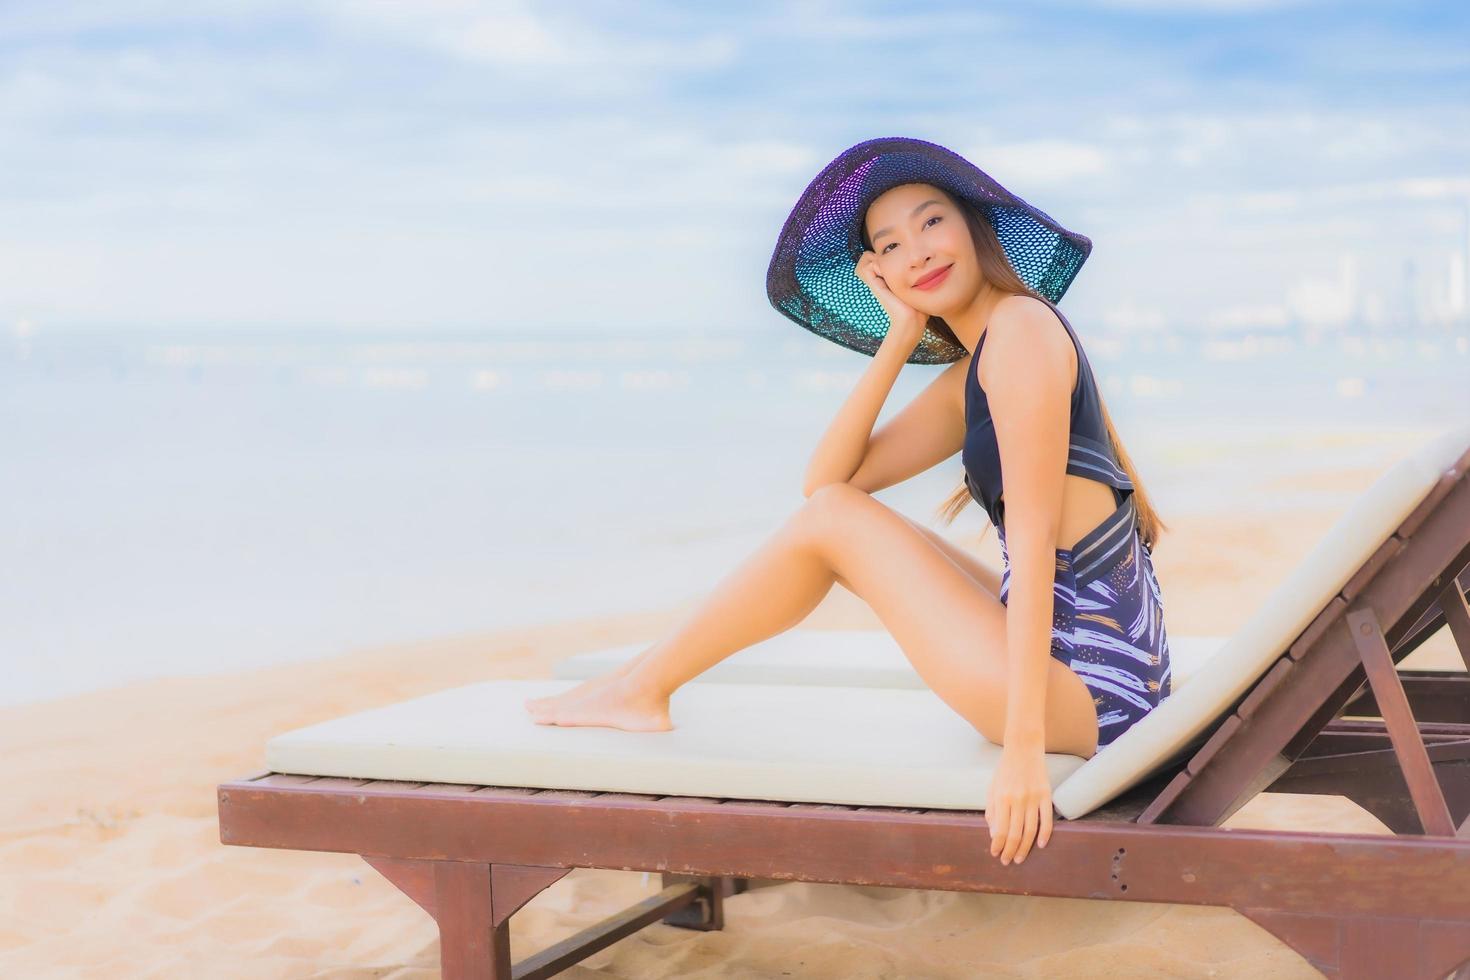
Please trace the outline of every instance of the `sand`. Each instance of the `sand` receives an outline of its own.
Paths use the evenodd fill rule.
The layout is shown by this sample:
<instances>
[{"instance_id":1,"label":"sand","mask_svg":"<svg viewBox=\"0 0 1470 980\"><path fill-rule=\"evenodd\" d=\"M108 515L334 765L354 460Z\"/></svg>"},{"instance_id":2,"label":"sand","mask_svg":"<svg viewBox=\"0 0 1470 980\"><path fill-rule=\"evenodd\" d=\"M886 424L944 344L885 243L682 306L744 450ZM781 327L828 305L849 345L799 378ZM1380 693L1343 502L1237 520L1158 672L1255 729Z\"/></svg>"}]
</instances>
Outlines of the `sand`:
<instances>
[{"instance_id":1,"label":"sand","mask_svg":"<svg viewBox=\"0 0 1470 980\"><path fill-rule=\"evenodd\" d=\"M431 919L356 856L226 847L217 842L215 785L260 770L263 743L277 732L487 677L548 677L553 662L573 653L655 637L687 614L688 603L658 611L370 649L327 660L221 676L161 680L0 711L0 977L438 977L437 933ZM787 883L756 888L729 901L725 931L704 934L655 924L564 973L568 977L862 978L1167 977L1315 978L1319 975L1290 948L1231 910L1182 906ZM1338 516L1329 511L1179 518L1154 553L1171 633L1230 633ZM511 920L517 957L557 940L657 890L657 880L637 873L574 870ZM1226 826L1387 833L1381 823L1344 798L1263 794L1233 816ZM880 626L865 604L838 587L803 625L811 629ZM1444 632L1408 660L1410 666L1453 667L1459 658ZM1378 473L1365 470L1302 478L1296 489L1365 487ZM993 532L978 549L998 562Z\"/></svg>"}]
</instances>

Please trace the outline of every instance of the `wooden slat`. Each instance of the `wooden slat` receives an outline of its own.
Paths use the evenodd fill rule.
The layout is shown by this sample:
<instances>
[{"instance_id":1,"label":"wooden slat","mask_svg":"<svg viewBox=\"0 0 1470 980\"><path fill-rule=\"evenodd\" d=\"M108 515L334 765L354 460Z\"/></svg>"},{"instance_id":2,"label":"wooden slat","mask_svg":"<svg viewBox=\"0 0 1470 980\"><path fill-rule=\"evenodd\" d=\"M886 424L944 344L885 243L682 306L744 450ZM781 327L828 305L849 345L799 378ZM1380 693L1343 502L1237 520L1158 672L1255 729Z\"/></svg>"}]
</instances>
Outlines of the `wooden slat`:
<instances>
[{"instance_id":1,"label":"wooden slat","mask_svg":"<svg viewBox=\"0 0 1470 980\"><path fill-rule=\"evenodd\" d=\"M665 796L660 798L659 803L674 806L719 806L727 802L726 798L694 796Z\"/></svg>"},{"instance_id":2,"label":"wooden slat","mask_svg":"<svg viewBox=\"0 0 1470 980\"><path fill-rule=\"evenodd\" d=\"M1235 711L1240 718L1248 720L1257 708L1274 692L1290 673L1296 662L1288 656L1280 657L1266 674L1261 678Z\"/></svg>"},{"instance_id":3,"label":"wooden slat","mask_svg":"<svg viewBox=\"0 0 1470 980\"><path fill-rule=\"evenodd\" d=\"M1347 602L1339 595L1334 597L1290 647L1287 654L1293 661L1300 661L1326 632L1341 616L1347 607Z\"/></svg>"},{"instance_id":4,"label":"wooden slat","mask_svg":"<svg viewBox=\"0 0 1470 980\"><path fill-rule=\"evenodd\" d=\"M854 812L864 814L884 814L888 815L899 814L916 815L939 814L949 814L955 812L942 809L884 806L863 806L854 808ZM983 811L973 811L971 812L983 813Z\"/></svg>"},{"instance_id":5,"label":"wooden slat","mask_svg":"<svg viewBox=\"0 0 1470 980\"><path fill-rule=\"evenodd\" d=\"M1391 535L1352 575L1340 590L1340 596L1349 602L1356 598L1386 564L1404 548L1404 542L1399 538Z\"/></svg>"},{"instance_id":6,"label":"wooden slat","mask_svg":"<svg viewBox=\"0 0 1470 980\"><path fill-rule=\"evenodd\" d=\"M1149 804L1138 817L1136 823L1143 825L1151 825L1157 823L1161 816L1178 798L1193 779L1191 773L1186 769L1180 771Z\"/></svg>"},{"instance_id":7,"label":"wooden slat","mask_svg":"<svg viewBox=\"0 0 1470 980\"><path fill-rule=\"evenodd\" d=\"M1395 533L1399 537L1406 539L1411 537L1464 476L1464 460L1462 459L1457 469L1443 475L1420 503L1401 524Z\"/></svg>"},{"instance_id":8,"label":"wooden slat","mask_svg":"<svg viewBox=\"0 0 1470 980\"><path fill-rule=\"evenodd\" d=\"M735 798L726 800L720 805L725 809L747 809L751 810L774 809L786 809L792 805L791 801L781 801L746 799Z\"/></svg>"},{"instance_id":9,"label":"wooden slat","mask_svg":"<svg viewBox=\"0 0 1470 980\"><path fill-rule=\"evenodd\" d=\"M616 793L608 792L601 795L600 802L608 803L613 802L646 803L653 803L663 798L654 794L624 793Z\"/></svg>"},{"instance_id":10,"label":"wooden slat","mask_svg":"<svg viewBox=\"0 0 1470 980\"><path fill-rule=\"evenodd\" d=\"M540 788L529 787L480 786L469 790L474 795L480 797L507 798L517 799L538 796L546 791Z\"/></svg>"},{"instance_id":11,"label":"wooden slat","mask_svg":"<svg viewBox=\"0 0 1470 980\"><path fill-rule=\"evenodd\" d=\"M269 787L302 785L315 783L324 777L297 774L271 773L267 776L250 781L254 787Z\"/></svg>"},{"instance_id":12,"label":"wooden slat","mask_svg":"<svg viewBox=\"0 0 1470 980\"><path fill-rule=\"evenodd\" d=\"M426 795L467 796L485 788L477 785L468 784L427 783L417 789L417 793Z\"/></svg>"},{"instance_id":13,"label":"wooden slat","mask_svg":"<svg viewBox=\"0 0 1470 980\"><path fill-rule=\"evenodd\" d=\"M1231 714L1215 731L1196 754L1189 761L1186 768L1191 775L1198 775L1239 730L1245 723L1239 715Z\"/></svg>"},{"instance_id":14,"label":"wooden slat","mask_svg":"<svg viewBox=\"0 0 1470 980\"><path fill-rule=\"evenodd\" d=\"M564 789L544 789L538 793L536 798L541 801L549 801L573 803L591 801L603 795L601 791L572 790Z\"/></svg>"},{"instance_id":15,"label":"wooden slat","mask_svg":"<svg viewBox=\"0 0 1470 980\"><path fill-rule=\"evenodd\" d=\"M364 784L360 788L367 791L376 792L404 792L416 790L426 783L415 781L373 780Z\"/></svg>"},{"instance_id":16,"label":"wooden slat","mask_svg":"<svg viewBox=\"0 0 1470 980\"><path fill-rule=\"evenodd\" d=\"M312 783L313 790L358 789L374 781L370 779L347 778L339 777L323 777L316 780Z\"/></svg>"}]
</instances>

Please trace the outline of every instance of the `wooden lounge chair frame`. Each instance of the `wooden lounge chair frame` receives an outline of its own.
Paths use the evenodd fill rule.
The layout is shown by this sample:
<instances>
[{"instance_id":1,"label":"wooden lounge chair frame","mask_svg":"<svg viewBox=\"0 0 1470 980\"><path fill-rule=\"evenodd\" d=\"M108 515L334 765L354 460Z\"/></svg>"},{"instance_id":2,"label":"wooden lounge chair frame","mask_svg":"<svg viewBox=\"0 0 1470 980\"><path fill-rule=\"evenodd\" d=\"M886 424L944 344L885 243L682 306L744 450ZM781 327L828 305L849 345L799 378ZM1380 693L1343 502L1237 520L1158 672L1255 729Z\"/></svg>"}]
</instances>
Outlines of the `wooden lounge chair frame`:
<instances>
[{"instance_id":1,"label":"wooden lounge chair frame","mask_svg":"<svg viewBox=\"0 0 1470 980\"><path fill-rule=\"evenodd\" d=\"M1467 452L1235 705L1158 774L1078 820L1057 820L1048 848L1007 867L991 856L984 812L357 780L262 772L218 786L219 837L224 844L357 853L438 921L445 978L546 978L654 921L703 930L723 928L723 902L756 878L1232 907L1283 940L1328 977L1437 979L1470 975L1470 874L1470 478ZM519 908L574 867L660 872L662 892L512 966L508 920ZM1385 822L1392 835L1220 829L1221 822L1262 791L1345 795ZM1396 664L1446 624L1466 664L1466 671L1399 671Z\"/></svg>"}]
</instances>

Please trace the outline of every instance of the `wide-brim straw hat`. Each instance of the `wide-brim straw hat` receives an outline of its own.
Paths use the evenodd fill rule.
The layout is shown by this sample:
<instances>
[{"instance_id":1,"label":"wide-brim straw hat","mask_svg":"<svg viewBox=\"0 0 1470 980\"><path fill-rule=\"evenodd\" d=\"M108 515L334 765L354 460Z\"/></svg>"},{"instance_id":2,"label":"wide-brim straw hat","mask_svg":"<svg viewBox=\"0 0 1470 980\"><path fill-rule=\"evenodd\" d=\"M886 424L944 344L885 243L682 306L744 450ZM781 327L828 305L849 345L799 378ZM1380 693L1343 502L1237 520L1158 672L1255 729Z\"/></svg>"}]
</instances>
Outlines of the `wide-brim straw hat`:
<instances>
[{"instance_id":1,"label":"wide-brim straw hat","mask_svg":"<svg viewBox=\"0 0 1470 980\"><path fill-rule=\"evenodd\" d=\"M1055 303L1062 298L1091 251L1091 239L1065 228L1047 214L1013 194L964 157L944 147L914 138L887 137L863 141L844 151L817 175L800 197L783 226L767 271L767 294L774 307L797 324L843 346L870 355L876 354L889 326L888 315L854 270L863 250L862 219L873 200L896 185L918 182L928 183L975 204L988 219L1014 270L1033 290ZM907 361L911 363L942 364L961 359L968 351L930 326Z\"/></svg>"}]
</instances>

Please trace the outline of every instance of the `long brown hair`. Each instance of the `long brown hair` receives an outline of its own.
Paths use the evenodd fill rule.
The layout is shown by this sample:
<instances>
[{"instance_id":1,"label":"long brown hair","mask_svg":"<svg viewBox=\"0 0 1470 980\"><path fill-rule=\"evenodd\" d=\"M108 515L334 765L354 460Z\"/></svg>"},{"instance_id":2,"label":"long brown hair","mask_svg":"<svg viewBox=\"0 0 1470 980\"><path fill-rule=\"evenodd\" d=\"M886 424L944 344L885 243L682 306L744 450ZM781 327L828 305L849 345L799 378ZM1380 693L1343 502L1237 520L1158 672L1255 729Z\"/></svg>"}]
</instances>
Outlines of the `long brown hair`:
<instances>
[{"instance_id":1,"label":"long brown hair","mask_svg":"<svg viewBox=\"0 0 1470 980\"><path fill-rule=\"evenodd\" d=\"M982 277L1002 292L1009 295L1022 294L1047 302L1018 276L1007 257L988 218L969 200L946 194L964 216L970 231ZM1103 420L1120 465L1133 484L1133 496L1143 542L1152 550L1160 535L1168 528L1155 509L1114 426L1099 387L1098 398ZM952 523L972 499L963 478L958 487L940 505L936 514L946 524ZM961 347L960 342L943 318L930 316L928 327ZM865 248L873 248L864 222L862 236Z\"/></svg>"}]
</instances>

